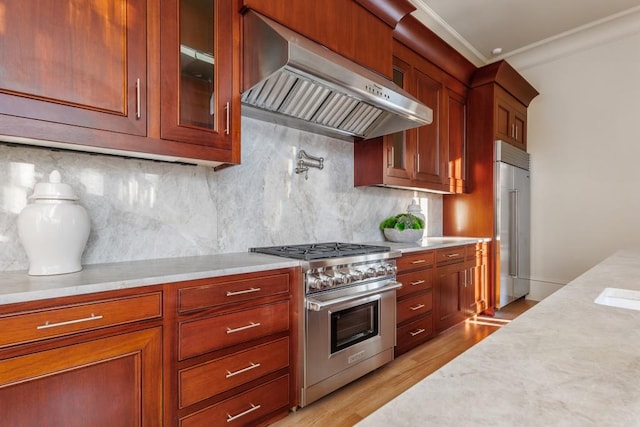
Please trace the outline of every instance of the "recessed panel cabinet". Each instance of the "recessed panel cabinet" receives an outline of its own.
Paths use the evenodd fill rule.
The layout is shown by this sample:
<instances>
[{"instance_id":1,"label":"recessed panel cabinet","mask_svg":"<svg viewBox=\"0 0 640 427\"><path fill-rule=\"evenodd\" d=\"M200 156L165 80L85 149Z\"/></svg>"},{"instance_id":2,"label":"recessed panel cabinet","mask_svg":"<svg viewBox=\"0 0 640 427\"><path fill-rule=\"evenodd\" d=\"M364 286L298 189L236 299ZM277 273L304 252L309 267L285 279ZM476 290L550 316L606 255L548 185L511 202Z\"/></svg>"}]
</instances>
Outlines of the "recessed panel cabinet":
<instances>
[{"instance_id":1,"label":"recessed panel cabinet","mask_svg":"<svg viewBox=\"0 0 640 427\"><path fill-rule=\"evenodd\" d=\"M132 426L144 426L153 427L162 425L162 293L158 291L134 296L112 298L76 303L74 298L68 298L52 306L29 309L35 305L28 303L14 312L3 307L0 322L3 338L0 353L0 410L2 425L13 426Z\"/></svg>"},{"instance_id":2,"label":"recessed panel cabinet","mask_svg":"<svg viewBox=\"0 0 640 427\"><path fill-rule=\"evenodd\" d=\"M151 1L137 0L74 1L54 4L39 0L3 2L1 13L0 71L0 141L76 150L217 166L224 163L239 163L240 113L240 60L238 1L168 0Z\"/></svg>"},{"instance_id":3,"label":"recessed panel cabinet","mask_svg":"<svg viewBox=\"0 0 640 427\"><path fill-rule=\"evenodd\" d=\"M146 121L146 99L147 75L146 52L146 2L142 0L114 0L98 2L87 0L56 3L38 0L3 2L1 8L0 61L0 114L43 121L143 136L147 134Z\"/></svg>"},{"instance_id":4,"label":"recessed panel cabinet","mask_svg":"<svg viewBox=\"0 0 640 427\"><path fill-rule=\"evenodd\" d=\"M461 192L465 191L466 167L466 86L402 44L395 41L394 45L393 74L393 81L433 110L433 122L428 125L374 139L357 142L354 147L354 181L356 186L368 186L373 185L441 192Z\"/></svg>"}]
</instances>

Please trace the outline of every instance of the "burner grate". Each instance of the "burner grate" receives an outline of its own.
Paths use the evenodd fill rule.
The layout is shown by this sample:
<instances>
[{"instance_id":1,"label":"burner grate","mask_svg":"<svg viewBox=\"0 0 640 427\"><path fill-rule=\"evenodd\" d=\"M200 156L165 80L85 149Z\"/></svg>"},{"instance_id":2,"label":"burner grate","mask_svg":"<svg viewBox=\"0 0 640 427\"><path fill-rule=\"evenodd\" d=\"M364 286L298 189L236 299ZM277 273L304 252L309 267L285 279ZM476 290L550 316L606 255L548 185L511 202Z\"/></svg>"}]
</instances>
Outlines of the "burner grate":
<instances>
[{"instance_id":1,"label":"burner grate","mask_svg":"<svg viewBox=\"0 0 640 427\"><path fill-rule=\"evenodd\" d=\"M389 252L390 248L386 246L382 246L358 244L334 242L324 243L265 247L250 248L250 251L260 253L304 260L313 260L361 255L373 253L378 253Z\"/></svg>"}]
</instances>

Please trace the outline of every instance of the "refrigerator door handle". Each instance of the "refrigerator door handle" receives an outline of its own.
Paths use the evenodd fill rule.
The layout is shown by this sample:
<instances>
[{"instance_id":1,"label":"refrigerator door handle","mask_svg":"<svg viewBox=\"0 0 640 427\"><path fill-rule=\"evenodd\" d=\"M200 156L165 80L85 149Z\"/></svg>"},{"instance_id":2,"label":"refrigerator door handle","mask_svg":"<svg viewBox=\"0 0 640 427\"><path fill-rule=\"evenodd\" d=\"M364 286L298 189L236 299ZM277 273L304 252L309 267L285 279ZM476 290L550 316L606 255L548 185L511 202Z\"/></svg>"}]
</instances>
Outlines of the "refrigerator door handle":
<instances>
[{"instance_id":1,"label":"refrigerator door handle","mask_svg":"<svg viewBox=\"0 0 640 427\"><path fill-rule=\"evenodd\" d=\"M519 190L510 190L510 218L509 230L510 242L509 242L511 253L509 259L509 275L513 277L518 277L519 273L518 269L519 263L519 243L518 239L519 221L519 211L518 206Z\"/></svg>"}]
</instances>

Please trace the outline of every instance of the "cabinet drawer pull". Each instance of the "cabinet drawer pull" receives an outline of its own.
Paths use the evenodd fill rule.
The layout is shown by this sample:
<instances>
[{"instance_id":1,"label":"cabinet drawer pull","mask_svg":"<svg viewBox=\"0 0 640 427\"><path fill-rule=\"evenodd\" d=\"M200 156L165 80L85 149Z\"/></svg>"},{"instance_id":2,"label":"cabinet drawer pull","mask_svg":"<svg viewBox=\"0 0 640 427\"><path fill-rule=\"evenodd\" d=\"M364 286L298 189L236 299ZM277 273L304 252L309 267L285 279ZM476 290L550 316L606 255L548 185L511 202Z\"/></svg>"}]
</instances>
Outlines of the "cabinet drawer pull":
<instances>
[{"instance_id":1,"label":"cabinet drawer pull","mask_svg":"<svg viewBox=\"0 0 640 427\"><path fill-rule=\"evenodd\" d=\"M411 286L415 286L425 283L425 280L416 280L418 281L410 282L409 285Z\"/></svg>"},{"instance_id":2,"label":"cabinet drawer pull","mask_svg":"<svg viewBox=\"0 0 640 427\"><path fill-rule=\"evenodd\" d=\"M261 324L262 323L258 323L252 322L248 325L233 329L228 327L227 328L227 332L225 333L229 334L260 326Z\"/></svg>"},{"instance_id":3,"label":"cabinet drawer pull","mask_svg":"<svg viewBox=\"0 0 640 427\"><path fill-rule=\"evenodd\" d=\"M411 312L412 311L415 311L425 307L425 305L423 304L418 304L418 305L410 307Z\"/></svg>"},{"instance_id":4,"label":"cabinet drawer pull","mask_svg":"<svg viewBox=\"0 0 640 427\"><path fill-rule=\"evenodd\" d=\"M261 291L261 288L252 288L248 289L239 291L227 291L226 294L227 297L240 295L244 294L257 292Z\"/></svg>"},{"instance_id":5,"label":"cabinet drawer pull","mask_svg":"<svg viewBox=\"0 0 640 427\"><path fill-rule=\"evenodd\" d=\"M424 263L427 261L424 259L419 259L421 260L417 260L410 262L413 264L419 264Z\"/></svg>"},{"instance_id":6,"label":"cabinet drawer pull","mask_svg":"<svg viewBox=\"0 0 640 427\"><path fill-rule=\"evenodd\" d=\"M137 78L136 81L136 119L140 119L141 117L141 100L140 91L141 93L140 84L140 78Z\"/></svg>"},{"instance_id":7,"label":"cabinet drawer pull","mask_svg":"<svg viewBox=\"0 0 640 427\"><path fill-rule=\"evenodd\" d=\"M233 416L229 414L227 414L228 418L227 417L227 422L230 422L248 414L261 408L261 405L255 405L251 402L251 408L248 409L238 414Z\"/></svg>"},{"instance_id":8,"label":"cabinet drawer pull","mask_svg":"<svg viewBox=\"0 0 640 427\"><path fill-rule=\"evenodd\" d=\"M449 254L445 255L449 258L452 258L460 256L460 254L456 253L452 254Z\"/></svg>"},{"instance_id":9,"label":"cabinet drawer pull","mask_svg":"<svg viewBox=\"0 0 640 427\"><path fill-rule=\"evenodd\" d=\"M256 363L250 362L250 366L244 368L233 372L227 370L226 378L230 378L234 376L251 370L260 367L261 365L260 363L254 364Z\"/></svg>"},{"instance_id":10,"label":"cabinet drawer pull","mask_svg":"<svg viewBox=\"0 0 640 427\"><path fill-rule=\"evenodd\" d=\"M411 331L409 332L412 337L413 337L425 332L425 329L421 328L415 331Z\"/></svg>"},{"instance_id":11,"label":"cabinet drawer pull","mask_svg":"<svg viewBox=\"0 0 640 427\"><path fill-rule=\"evenodd\" d=\"M47 320L44 325L37 326L38 330L51 328L79 323L85 322L102 319L104 317L101 315L96 316L93 312L90 317L55 323L50 324Z\"/></svg>"}]
</instances>

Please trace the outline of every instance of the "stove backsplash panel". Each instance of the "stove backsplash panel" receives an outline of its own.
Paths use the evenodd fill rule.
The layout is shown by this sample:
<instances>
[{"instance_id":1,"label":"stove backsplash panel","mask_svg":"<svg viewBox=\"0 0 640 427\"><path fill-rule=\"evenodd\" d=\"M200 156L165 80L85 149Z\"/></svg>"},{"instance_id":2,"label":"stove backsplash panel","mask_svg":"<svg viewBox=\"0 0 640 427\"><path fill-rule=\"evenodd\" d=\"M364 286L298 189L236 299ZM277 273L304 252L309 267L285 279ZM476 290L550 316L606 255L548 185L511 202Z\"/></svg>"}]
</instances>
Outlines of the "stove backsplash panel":
<instances>
[{"instance_id":1,"label":"stove backsplash panel","mask_svg":"<svg viewBox=\"0 0 640 427\"><path fill-rule=\"evenodd\" d=\"M242 117L242 164L215 172L210 168L18 146L0 145L0 271L28 269L26 254L19 241L16 223L19 212L26 204L36 182L45 181L52 169L60 170L64 181L74 188L91 219L91 234L81 262L86 264L247 251L249 247L331 241L368 242L385 240L377 225L387 216L404 211L414 196L414 192L393 189L353 187L353 144L344 141ZM427 235L442 236L442 195L416 193L427 216ZM324 169L309 168L308 176L294 173L299 149L324 159Z\"/></svg>"}]
</instances>

